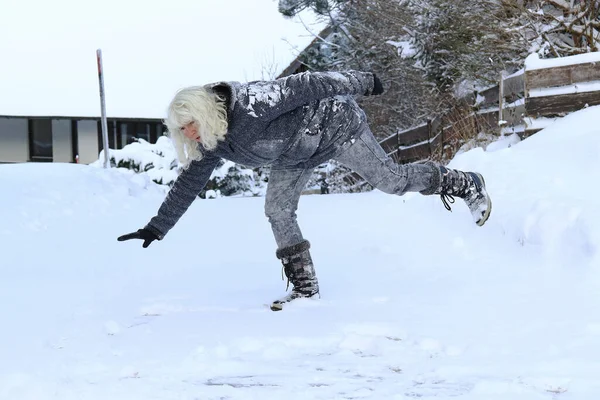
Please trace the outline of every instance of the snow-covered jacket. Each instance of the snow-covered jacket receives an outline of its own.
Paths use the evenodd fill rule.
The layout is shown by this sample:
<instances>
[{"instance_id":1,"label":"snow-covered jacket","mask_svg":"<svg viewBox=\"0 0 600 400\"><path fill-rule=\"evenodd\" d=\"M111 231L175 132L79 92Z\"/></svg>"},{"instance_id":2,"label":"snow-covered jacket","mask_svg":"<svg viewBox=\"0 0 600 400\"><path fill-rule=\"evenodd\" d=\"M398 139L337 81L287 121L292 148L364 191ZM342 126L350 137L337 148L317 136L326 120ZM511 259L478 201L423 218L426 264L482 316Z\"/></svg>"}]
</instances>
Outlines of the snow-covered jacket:
<instances>
[{"instance_id":1,"label":"snow-covered jacket","mask_svg":"<svg viewBox=\"0 0 600 400\"><path fill-rule=\"evenodd\" d=\"M158 212L146 227L161 238L175 225L204 187L221 158L232 161L246 167L270 166L280 169L311 169L336 156L353 143L366 120L365 114L355 101L355 96L370 95L374 87L374 75L368 72L349 71L345 72L306 72L271 81L256 81L247 83L231 82L220 82L205 86L226 97L228 120L228 129L224 140L212 151L203 150L203 159L193 162L178 177Z\"/></svg>"}]
</instances>

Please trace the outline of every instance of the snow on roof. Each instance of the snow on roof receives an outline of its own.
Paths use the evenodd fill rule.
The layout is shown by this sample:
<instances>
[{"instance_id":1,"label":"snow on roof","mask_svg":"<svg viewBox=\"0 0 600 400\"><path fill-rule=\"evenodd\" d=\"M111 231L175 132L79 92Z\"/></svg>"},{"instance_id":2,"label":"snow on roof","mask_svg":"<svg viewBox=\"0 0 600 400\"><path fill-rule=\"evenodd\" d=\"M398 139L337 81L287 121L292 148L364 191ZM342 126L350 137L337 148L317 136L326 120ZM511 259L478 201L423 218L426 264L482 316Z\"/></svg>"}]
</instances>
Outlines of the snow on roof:
<instances>
[{"instance_id":1,"label":"snow on roof","mask_svg":"<svg viewBox=\"0 0 600 400\"><path fill-rule=\"evenodd\" d=\"M100 115L99 90L95 51L102 48L107 112L108 117L163 118L167 106L174 93L182 87L224 80L246 81L275 77L314 39L307 29L318 32L322 27L309 12L290 20L278 13L276 0L172 0L168 1L112 0L91 3L78 0L30 0L11 3L3 7L0 37L9 39L0 40L0 115L27 116L75 116L96 117Z\"/></svg>"},{"instance_id":2,"label":"snow on roof","mask_svg":"<svg viewBox=\"0 0 600 400\"><path fill-rule=\"evenodd\" d=\"M600 52L592 52L572 56L549 59L540 59L538 53L532 53L526 58L525 65L525 70L532 70L559 67L587 63L591 63L600 62Z\"/></svg>"}]
</instances>

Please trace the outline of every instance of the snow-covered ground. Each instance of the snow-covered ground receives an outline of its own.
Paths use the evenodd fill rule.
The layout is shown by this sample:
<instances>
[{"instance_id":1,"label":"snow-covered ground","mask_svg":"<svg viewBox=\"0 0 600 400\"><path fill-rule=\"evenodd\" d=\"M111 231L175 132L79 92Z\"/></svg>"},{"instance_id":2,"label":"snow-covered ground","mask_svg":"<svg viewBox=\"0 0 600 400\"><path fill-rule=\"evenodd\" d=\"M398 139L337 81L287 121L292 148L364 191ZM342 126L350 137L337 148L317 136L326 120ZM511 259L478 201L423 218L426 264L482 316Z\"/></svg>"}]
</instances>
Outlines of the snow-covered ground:
<instances>
[{"instance_id":1,"label":"snow-covered ground","mask_svg":"<svg viewBox=\"0 0 600 400\"><path fill-rule=\"evenodd\" d=\"M413 194L398 198L378 192L348 195L303 196L298 214L306 236L311 241L323 298L303 301L273 314L265 305L285 292L268 222L263 214L263 198L223 198L197 201L165 240L143 249L138 241L117 242L116 237L142 227L156 211L166 192L142 175L81 165L36 164L0 165L0 400L260 399L475 399L479 400L598 399L600 395L600 215L597 180L600 172L600 107L591 107L561 119L531 138L516 144L511 139L458 155L450 166L483 172L494 203L491 218L482 229L474 225L465 205L458 200L450 214L437 198Z\"/></svg>"}]
</instances>

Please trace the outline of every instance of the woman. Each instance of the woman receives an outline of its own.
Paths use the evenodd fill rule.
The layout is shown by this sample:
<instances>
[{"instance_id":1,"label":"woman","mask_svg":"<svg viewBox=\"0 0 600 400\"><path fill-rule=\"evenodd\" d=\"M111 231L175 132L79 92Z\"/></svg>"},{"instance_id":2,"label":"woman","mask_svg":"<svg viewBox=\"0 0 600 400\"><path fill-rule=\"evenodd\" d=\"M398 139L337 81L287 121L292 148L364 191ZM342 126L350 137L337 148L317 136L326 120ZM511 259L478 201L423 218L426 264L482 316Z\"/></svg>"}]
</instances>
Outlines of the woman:
<instances>
[{"instance_id":1,"label":"woman","mask_svg":"<svg viewBox=\"0 0 600 400\"><path fill-rule=\"evenodd\" d=\"M310 252L310 243L303 236L296 218L296 211L301 193L316 166L333 159L358 173L374 187L386 193L401 195L407 192L419 192L425 195L440 194L447 209L454 196L464 199L478 225L483 225L491 212L491 202L486 192L483 178L479 173L456 171L430 162L399 165L386 155L369 129L365 114L356 102L355 97L383 94L382 82L372 73L355 71L318 73L307 72L271 81L240 82L224 82L182 89L175 95L169 106L166 125L184 168L157 213L142 230L122 236L117 240L142 239L144 249L154 240L161 240L185 212L204 187L221 158L249 167L272 166L264 206L277 244L276 257L281 260L292 291L272 304L272 310L281 310L283 304L298 298L309 298L319 294L319 286Z\"/></svg>"}]
</instances>

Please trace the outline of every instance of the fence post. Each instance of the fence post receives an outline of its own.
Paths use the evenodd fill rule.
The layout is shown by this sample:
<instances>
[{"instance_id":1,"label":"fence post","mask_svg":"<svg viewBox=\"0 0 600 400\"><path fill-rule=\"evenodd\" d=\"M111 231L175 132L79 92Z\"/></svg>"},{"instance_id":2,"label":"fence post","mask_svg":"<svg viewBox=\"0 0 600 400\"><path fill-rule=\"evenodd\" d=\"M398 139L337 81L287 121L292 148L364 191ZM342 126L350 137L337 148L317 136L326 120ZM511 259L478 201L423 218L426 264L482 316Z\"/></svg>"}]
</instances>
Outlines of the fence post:
<instances>
[{"instance_id":1,"label":"fence post","mask_svg":"<svg viewBox=\"0 0 600 400\"><path fill-rule=\"evenodd\" d=\"M479 121L477 112L476 112L471 108L469 108L470 113L471 111L472 116L472 120L474 125L475 131L477 135L480 133L480 129L481 129Z\"/></svg>"},{"instance_id":2,"label":"fence post","mask_svg":"<svg viewBox=\"0 0 600 400\"><path fill-rule=\"evenodd\" d=\"M498 122L498 126L500 131L500 135L502 135L503 130L502 128L505 123L504 119L503 119L504 97L504 78L505 72L504 70L500 72L499 87L499 107Z\"/></svg>"},{"instance_id":3,"label":"fence post","mask_svg":"<svg viewBox=\"0 0 600 400\"><path fill-rule=\"evenodd\" d=\"M440 144L440 160L443 160L444 154L444 131L443 116L440 121L440 133L441 137Z\"/></svg>"},{"instance_id":4,"label":"fence post","mask_svg":"<svg viewBox=\"0 0 600 400\"><path fill-rule=\"evenodd\" d=\"M400 136L399 132L396 132L396 152L395 156L396 162L400 164Z\"/></svg>"},{"instance_id":5,"label":"fence post","mask_svg":"<svg viewBox=\"0 0 600 400\"><path fill-rule=\"evenodd\" d=\"M441 135L442 135L441 139L440 156L440 160L444 160L445 154L445 126L450 123L448 115L449 115L449 112L446 112L442 115L441 120L441 131L442 129Z\"/></svg>"},{"instance_id":6,"label":"fence post","mask_svg":"<svg viewBox=\"0 0 600 400\"><path fill-rule=\"evenodd\" d=\"M431 139L432 133L432 120L428 118L427 123L428 142L429 155L429 159L433 158L432 157Z\"/></svg>"}]
</instances>

